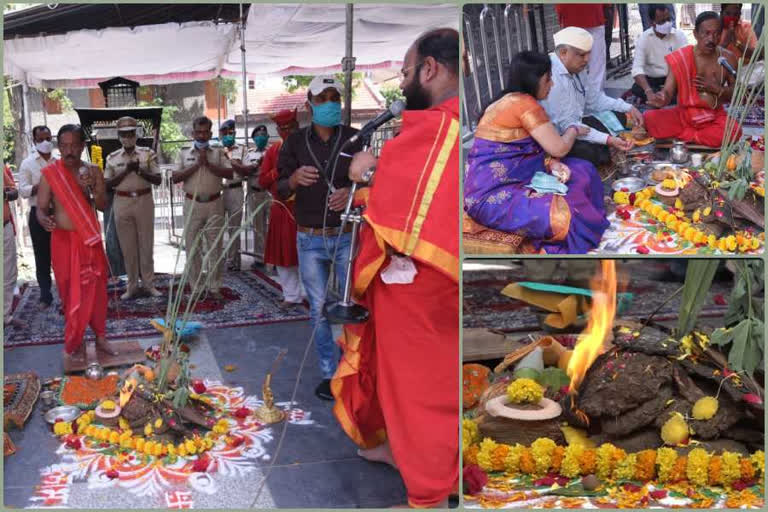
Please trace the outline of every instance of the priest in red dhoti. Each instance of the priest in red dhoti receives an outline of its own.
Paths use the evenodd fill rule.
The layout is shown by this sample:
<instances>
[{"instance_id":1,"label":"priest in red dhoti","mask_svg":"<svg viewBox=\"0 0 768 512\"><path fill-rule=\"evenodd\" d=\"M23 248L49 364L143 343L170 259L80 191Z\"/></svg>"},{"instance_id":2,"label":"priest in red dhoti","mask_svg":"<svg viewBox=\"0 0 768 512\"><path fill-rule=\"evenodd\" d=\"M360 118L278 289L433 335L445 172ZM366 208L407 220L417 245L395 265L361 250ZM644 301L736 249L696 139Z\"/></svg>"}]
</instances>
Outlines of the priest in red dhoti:
<instances>
[{"instance_id":1,"label":"priest in red dhoti","mask_svg":"<svg viewBox=\"0 0 768 512\"><path fill-rule=\"evenodd\" d=\"M104 179L98 167L82 162L80 157L85 147L85 134L81 126L72 124L61 127L57 137L61 159L43 169L37 197L37 216L40 223L51 235L52 266L66 321L65 328L64 366L66 372L74 364L81 366L83 362L96 362L85 356L83 339L86 327L90 326L96 337L96 348L111 355L117 355L116 350L106 342L107 287L108 267L102 243L100 228L96 212L93 207L103 211L107 203Z\"/></svg>"},{"instance_id":2,"label":"priest in red dhoti","mask_svg":"<svg viewBox=\"0 0 768 512\"><path fill-rule=\"evenodd\" d=\"M458 88L459 46L458 33L452 29L437 29L422 35L406 52L400 85L407 102L399 135L385 143L378 161L368 152L356 154L350 167L350 179L368 183L364 225L360 233L360 246L354 270L353 283L356 298L371 312L367 323L346 326L340 341L344 354L330 387L336 399L334 413L347 434L361 447L360 455L370 460L388 462L398 469L405 483L409 504L414 507L444 507L458 483L459 454L458 441L460 407L458 399L459 335L459 238L459 107Z\"/></svg>"},{"instance_id":3,"label":"priest in red dhoti","mask_svg":"<svg viewBox=\"0 0 768 512\"><path fill-rule=\"evenodd\" d=\"M275 265L278 274L277 278L283 292L283 306L288 307L302 303L302 296L298 265L298 256L296 242L297 226L294 214L295 199L280 200L277 189L279 174L277 166L278 156L284 140L292 133L298 129L296 110L282 110L270 118L276 124L281 140L270 145L263 157L259 172L259 185L262 189L270 191L272 202L269 215L269 222L265 244L264 263Z\"/></svg>"},{"instance_id":4,"label":"priest in red dhoti","mask_svg":"<svg viewBox=\"0 0 768 512\"><path fill-rule=\"evenodd\" d=\"M719 147L725 137L727 115L722 104L731 99L735 80L717 61L721 55L727 59L733 68L738 66L734 55L718 46L722 30L720 17L711 10L700 14L696 19L694 34L697 42L695 46L688 45L664 57L670 70L663 88L648 104L655 107L665 107L677 93L677 107L649 110L644 113L645 126L649 134L656 138L673 138L710 147ZM736 138L741 137L741 127L734 123L730 136Z\"/></svg>"}]
</instances>

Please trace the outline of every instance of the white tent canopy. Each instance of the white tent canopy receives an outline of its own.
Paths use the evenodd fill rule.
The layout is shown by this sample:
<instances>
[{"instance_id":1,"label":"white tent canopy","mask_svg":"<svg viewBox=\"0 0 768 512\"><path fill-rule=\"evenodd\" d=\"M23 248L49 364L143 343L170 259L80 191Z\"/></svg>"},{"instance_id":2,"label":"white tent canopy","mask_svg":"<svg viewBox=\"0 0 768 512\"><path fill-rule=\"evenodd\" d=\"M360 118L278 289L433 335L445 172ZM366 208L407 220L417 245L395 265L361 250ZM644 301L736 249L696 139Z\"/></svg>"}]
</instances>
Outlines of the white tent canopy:
<instances>
[{"instance_id":1,"label":"white tent canopy","mask_svg":"<svg viewBox=\"0 0 768 512\"><path fill-rule=\"evenodd\" d=\"M220 75L239 76L242 70L239 26L234 23L194 22L139 26L134 28L115 27L98 30L78 30L59 35L24 37L5 40L4 73L33 87L58 88L93 88L101 81L117 76L139 81L142 85L175 83L209 79ZM251 4L245 29L247 73L251 75L311 74L341 71L341 60L344 55L346 29L344 4ZM353 49L357 70L398 66L409 45L423 32L438 27L458 27L458 7L450 4L416 5L399 5L355 4Z\"/></svg>"}]
</instances>

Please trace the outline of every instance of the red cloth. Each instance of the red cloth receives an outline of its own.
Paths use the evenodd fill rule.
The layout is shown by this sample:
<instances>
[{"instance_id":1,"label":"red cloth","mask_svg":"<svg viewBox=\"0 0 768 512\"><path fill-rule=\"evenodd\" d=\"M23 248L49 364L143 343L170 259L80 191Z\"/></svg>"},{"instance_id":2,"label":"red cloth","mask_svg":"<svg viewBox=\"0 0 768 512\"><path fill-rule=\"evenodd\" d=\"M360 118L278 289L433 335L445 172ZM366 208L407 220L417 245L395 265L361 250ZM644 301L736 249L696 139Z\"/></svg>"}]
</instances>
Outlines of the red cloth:
<instances>
[{"instance_id":1,"label":"red cloth","mask_svg":"<svg viewBox=\"0 0 768 512\"><path fill-rule=\"evenodd\" d=\"M371 318L364 324L346 326L340 342L344 356L330 385L335 398L334 413L347 434L361 447L371 448L387 440L406 487L410 505L418 507L434 506L446 498L458 483L459 356L458 273L458 209L459 149L458 98L453 98L429 110L404 112L401 134L384 145L370 192L365 216L367 221L360 234L360 247L355 266L354 287L358 300L370 310ZM418 272L410 285L386 285L378 274L388 262L387 246L412 258Z\"/></svg>"},{"instance_id":2,"label":"red cloth","mask_svg":"<svg viewBox=\"0 0 768 512\"><path fill-rule=\"evenodd\" d=\"M270 210L269 223L265 242L264 263L285 267L298 266L298 257L296 244L297 234L297 226L294 215L294 200L281 201L277 192L277 183L279 175L277 167L278 156L283 141L278 141L270 146L266 151L262 160L261 169L259 176L259 186L271 193L273 200Z\"/></svg>"},{"instance_id":3,"label":"red cloth","mask_svg":"<svg viewBox=\"0 0 768 512\"><path fill-rule=\"evenodd\" d=\"M719 147L724 137L727 114L720 104L717 109L712 109L707 102L700 97L693 81L697 74L693 45L690 45L673 52L665 57L669 67L675 78L677 93L677 107L645 111L644 116L645 124L650 135L656 138L674 138L711 147ZM741 126L734 124L732 137L741 137Z\"/></svg>"},{"instance_id":4,"label":"red cloth","mask_svg":"<svg viewBox=\"0 0 768 512\"><path fill-rule=\"evenodd\" d=\"M605 25L604 4L556 4L555 9L558 16L559 24L562 29L570 26L579 27L587 29Z\"/></svg>"},{"instance_id":5,"label":"red cloth","mask_svg":"<svg viewBox=\"0 0 768 512\"><path fill-rule=\"evenodd\" d=\"M90 325L96 336L102 339L106 334L107 296L107 262L102 244L98 221L95 211L91 208L74 177L59 160L43 169L42 173L75 228L74 232L56 228L51 234L51 261L66 320L65 331L65 351L71 355L81 346L86 327Z\"/></svg>"}]
</instances>

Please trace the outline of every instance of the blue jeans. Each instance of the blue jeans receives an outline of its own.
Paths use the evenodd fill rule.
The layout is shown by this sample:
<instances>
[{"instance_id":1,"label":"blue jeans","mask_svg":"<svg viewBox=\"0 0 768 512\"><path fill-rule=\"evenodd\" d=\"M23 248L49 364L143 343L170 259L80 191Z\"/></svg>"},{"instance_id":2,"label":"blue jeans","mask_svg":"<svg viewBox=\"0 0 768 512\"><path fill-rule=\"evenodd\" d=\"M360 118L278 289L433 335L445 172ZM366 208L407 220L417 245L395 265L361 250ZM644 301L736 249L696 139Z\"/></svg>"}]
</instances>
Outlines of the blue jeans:
<instances>
[{"instance_id":1,"label":"blue jeans","mask_svg":"<svg viewBox=\"0 0 768 512\"><path fill-rule=\"evenodd\" d=\"M332 333L330 325L322 313L326 300L326 289L330 274L331 265L334 265L337 278L342 291L346 275L346 264L349 256L351 233L343 233L340 237L336 235L326 237L297 232L297 243L300 277L306 292L310 306L310 319L315 335L315 343L321 371L324 379L330 379L336 370L340 354Z\"/></svg>"}]
</instances>

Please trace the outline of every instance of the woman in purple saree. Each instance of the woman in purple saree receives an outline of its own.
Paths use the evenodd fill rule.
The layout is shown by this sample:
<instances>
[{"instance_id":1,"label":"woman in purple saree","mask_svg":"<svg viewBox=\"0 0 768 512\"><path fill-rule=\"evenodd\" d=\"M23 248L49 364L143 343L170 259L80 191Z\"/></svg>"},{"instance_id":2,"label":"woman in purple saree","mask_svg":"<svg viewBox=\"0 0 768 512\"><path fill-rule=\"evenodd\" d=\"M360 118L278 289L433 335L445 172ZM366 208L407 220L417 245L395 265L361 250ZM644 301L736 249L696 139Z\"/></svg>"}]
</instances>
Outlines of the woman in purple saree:
<instances>
[{"instance_id":1,"label":"woman in purple saree","mask_svg":"<svg viewBox=\"0 0 768 512\"><path fill-rule=\"evenodd\" d=\"M531 242L536 251L548 253L585 253L598 246L603 233L608 226L603 203L603 186L596 169L589 161L573 158L564 158L560 161L551 157L562 157L569 152L577 136L587 134L588 127L571 125L561 137L536 100L546 98L552 85L550 60L548 56L528 51L518 53L513 60L507 88L485 111L476 130L474 144L469 153L464 185L464 206L467 213L475 222L492 229L520 234Z\"/></svg>"}]
</instances>

